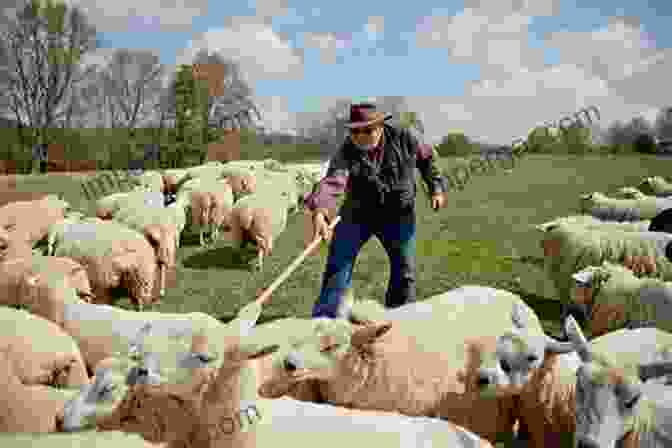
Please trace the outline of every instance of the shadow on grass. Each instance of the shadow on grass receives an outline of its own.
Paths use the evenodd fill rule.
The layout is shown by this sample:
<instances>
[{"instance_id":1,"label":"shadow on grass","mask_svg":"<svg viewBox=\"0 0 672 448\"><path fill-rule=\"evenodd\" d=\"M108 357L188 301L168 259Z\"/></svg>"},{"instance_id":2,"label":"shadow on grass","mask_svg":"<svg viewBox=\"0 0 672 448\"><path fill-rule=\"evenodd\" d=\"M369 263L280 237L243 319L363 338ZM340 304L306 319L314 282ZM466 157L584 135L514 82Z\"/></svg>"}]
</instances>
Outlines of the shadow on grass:
<instances>
[{"instance_id":1,"label":"shadow on grass","mask_svg":"<svg viewBox=\"0 0 672 448\"><path fill-rule=\"evenodd\" d=\"M192 269L201 269L220 268L224 269L245 271L249 270L248 261L244 253L231 247L224 246L210 249L205 249L194 254L183 260L183 266Z\"/></svg>"}]
</instances>

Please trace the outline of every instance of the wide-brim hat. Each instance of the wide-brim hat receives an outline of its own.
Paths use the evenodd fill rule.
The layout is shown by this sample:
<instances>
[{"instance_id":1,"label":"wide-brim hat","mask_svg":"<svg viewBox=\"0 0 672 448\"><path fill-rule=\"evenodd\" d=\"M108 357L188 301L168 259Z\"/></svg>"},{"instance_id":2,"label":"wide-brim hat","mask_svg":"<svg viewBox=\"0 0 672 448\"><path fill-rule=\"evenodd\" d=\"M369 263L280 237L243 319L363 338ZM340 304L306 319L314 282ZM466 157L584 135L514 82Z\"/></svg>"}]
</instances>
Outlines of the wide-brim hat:
<instances>
[{"instance_id":1,"label":"wide-brim hat","mask_svg":"<svg viewBox=\"0 0 672 448\"><path fill-rule=\"evenodd\" d=\"M347 128L358 128L365 127L388 120L393 117L391 114L387 114L376 110L376 105L369 103L351 104L350 111L350 116L348 121L343 125Z\"/></svg>"}]
</instances>

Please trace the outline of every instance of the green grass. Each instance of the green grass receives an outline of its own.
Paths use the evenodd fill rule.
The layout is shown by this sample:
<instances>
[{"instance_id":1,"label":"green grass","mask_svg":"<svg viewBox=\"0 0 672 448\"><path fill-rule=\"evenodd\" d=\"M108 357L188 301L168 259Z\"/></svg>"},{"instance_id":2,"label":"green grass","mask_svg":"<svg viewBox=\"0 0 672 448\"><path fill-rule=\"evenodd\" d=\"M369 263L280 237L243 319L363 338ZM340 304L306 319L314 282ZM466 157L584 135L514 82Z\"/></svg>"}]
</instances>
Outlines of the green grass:
<instances>
[{"instance_id":1,"label":"green grass","mask_svg":"<svg viewBox=\"0 0 672 448\"><path fill-rule=\"evenodd\" d=\"M531 155L519 162L511 174L503 170L472 178L463 191L449 192L447 207L439 212L432 211L422 191L418 191L417 295L420 300L464 284L487 285L522 292L551 330L556 330L559 307L554 299L555 291L539 266L521 261L521 257L541 257L538 237L531 225L576 212L579 194L593 191L614 192L619 186L636 185L643 176L667 174L672 166L670 161L652 156L625 156L614 158L595 156L579 157L551 155ZM255 273L236 262L233 252L224 242L209 250L201 249L193 238L187 240L179 253L176 287L169 289L158 310L170 312L202 311L224 320L229 320L241 306L255 298L259 289L267 287L303 249L303 216L299 214L290 217L287 229L277 243L273 255L267 258L263 273ZM307 259L274 294L264 311L262 321L289 315L307 318L318 295L326 256L326 247L318 255ZM387 257L378 240L372 239L359 254L353 277L357 297L383 299L388 279ZM35 176L19 182L16 189L59 192L77 208L93 212L91 205L81 197L78 181L60 176ZM446 158L440 162L445 169L455 162ZM130 305L126 299L120 305Z\"/></svg>"}]
</instances>

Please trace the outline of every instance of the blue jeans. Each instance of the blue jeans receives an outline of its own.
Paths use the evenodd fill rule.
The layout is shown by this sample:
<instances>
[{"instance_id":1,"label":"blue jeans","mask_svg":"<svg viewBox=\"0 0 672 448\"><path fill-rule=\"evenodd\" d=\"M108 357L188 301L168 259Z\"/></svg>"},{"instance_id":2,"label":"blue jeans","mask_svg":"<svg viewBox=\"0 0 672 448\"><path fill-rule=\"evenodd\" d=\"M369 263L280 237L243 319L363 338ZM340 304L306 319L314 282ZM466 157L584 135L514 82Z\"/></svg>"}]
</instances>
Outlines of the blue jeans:
<instances>
[{"instance_id":1,"label":"blue jeans","mask_svg":"<svg viewBox=\"0 0 672 448\"><path fill-rule=\"evenodd\" d=\"M416 217L414 211L403 215L392 221L382 222L375 219L367 223L353 222L349 220L343 220L336 225L329 249L325 272L323 276L320 296L313 308L312 317L326 317L335 318L344 293L352 284L352 274L357 255L366 242L374 235L379 240L387 253L390 263L390 277L385 299L385 307L394 308L415 300Z\"/></svg>"}]
</instances>

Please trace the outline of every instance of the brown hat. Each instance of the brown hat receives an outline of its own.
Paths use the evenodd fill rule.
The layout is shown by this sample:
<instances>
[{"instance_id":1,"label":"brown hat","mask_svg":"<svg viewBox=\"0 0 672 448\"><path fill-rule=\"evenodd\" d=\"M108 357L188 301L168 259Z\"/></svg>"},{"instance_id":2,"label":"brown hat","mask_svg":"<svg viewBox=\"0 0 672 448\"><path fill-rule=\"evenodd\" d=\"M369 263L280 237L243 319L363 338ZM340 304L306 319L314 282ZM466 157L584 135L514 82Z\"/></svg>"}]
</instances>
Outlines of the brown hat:
<instances>
[{"instance_id":1,"label":"brown hat","mask_svg":"<svg viewBox=\"0 0 672 448\"><path fill-rule=\"evenodd\" d=\"M361 103L359 104L352 104L350 108L350 117L348 122L344 126L348 128L356 128L365 127L375 123L382 122L391 118L392 118L392 115L377 111L375 105L370 103Z\"/></svg>"}]
</instances>

